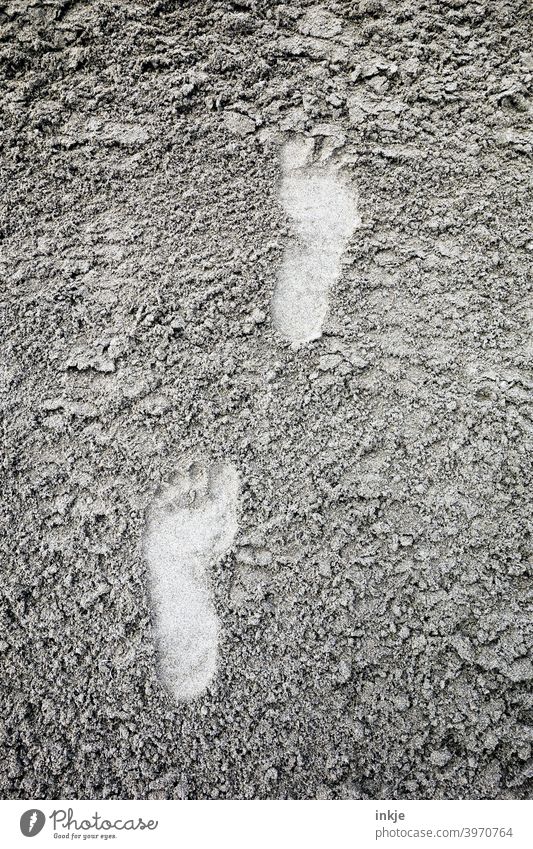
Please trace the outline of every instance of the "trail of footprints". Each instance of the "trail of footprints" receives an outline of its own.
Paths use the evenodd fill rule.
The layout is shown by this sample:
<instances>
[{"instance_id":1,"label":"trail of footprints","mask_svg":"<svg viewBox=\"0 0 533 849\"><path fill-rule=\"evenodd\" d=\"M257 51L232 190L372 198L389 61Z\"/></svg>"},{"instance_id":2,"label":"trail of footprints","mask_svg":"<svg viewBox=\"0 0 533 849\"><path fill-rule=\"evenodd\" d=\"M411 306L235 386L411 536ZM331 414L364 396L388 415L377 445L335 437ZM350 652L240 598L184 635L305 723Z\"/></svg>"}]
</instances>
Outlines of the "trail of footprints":
<instances>
[{"instance_id":1,"label":"trail of footprints","mask_svg":"<svg viewBox=\"0 0 533 849\"><path fill-rule=\"evenodd\" d=\"M158 493L148 513L144 539L144 553L149 571L160 679L176 700L187 700L201 695L216 673L219 626L209 584L209 567L229 552L238 528L239 477L234 465L204 466L191 463L181 467L175 478ZM272 320L279 333L294 345L320 338L328 307L329 293L339 275L341 258L348 240L359 221L354 193L341 177L332 163L313 163L314 140L296 136L284 145L282 155L281 204L292 222L293 237L285 252L272 301Z\"/></svg>"}]
</instances>

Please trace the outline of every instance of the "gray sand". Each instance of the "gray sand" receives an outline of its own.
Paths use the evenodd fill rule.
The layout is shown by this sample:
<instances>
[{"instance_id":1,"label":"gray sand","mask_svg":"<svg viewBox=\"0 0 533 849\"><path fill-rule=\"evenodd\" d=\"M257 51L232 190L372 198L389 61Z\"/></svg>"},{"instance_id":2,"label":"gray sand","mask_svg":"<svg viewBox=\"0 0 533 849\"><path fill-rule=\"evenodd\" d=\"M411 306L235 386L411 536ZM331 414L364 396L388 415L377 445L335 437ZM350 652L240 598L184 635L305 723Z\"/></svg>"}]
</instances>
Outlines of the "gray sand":
<instances>
[{"instance_id":1,"label":"gray sand","mask_svg":"<svg viewBox=\"0 0 533 849\"><path fill-rule=\"evenodd\" d=\"M527 564L531 461L531 192L533 52L529 2L446 0L329 0L323 6L246 0L185 3L95 0L11 0L0 5L1 235L4 442L0 665L0 790L5 798L524 798L531 794L531 579Z\"/></svg>"}]
</instances>

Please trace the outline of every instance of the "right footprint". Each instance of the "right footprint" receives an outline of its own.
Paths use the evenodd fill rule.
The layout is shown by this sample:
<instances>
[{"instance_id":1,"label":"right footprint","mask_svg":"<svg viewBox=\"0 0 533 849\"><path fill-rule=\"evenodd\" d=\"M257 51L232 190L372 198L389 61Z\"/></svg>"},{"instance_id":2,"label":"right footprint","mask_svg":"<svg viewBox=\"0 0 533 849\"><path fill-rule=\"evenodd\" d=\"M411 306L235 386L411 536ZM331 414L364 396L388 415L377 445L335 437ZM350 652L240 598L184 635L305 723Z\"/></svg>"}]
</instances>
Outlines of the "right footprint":
<instances>
[{"instance_id":1,"label":"right footprint","mask_svg":"<svg viewBox=\"0 0 533 849\"><path fill-rule=\"evenodd\" d=\"M360 222L355 194L339 173L334 164L312 164L314 138L296 137L285 144L282 153L282 165L281 200L283 207L293 221L294 239L285 251L272 301L272 315L274 326L290 342L298 344L320 338L328 308L329 294L339 275L341 258L349 238Z\"/></svg>"}]
</instances>

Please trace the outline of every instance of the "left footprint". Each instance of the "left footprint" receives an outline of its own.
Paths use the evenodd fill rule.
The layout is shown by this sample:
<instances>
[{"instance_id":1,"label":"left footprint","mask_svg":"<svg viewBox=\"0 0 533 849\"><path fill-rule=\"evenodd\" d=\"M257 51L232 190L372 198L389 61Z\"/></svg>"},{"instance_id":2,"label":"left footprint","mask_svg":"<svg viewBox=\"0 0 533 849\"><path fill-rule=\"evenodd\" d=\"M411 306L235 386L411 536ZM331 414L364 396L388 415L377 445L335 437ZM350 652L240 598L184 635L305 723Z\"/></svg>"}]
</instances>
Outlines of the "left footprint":
<instances>
[{"instance_id":1,"label":"left footprint","mask_svg":"<svg viewBox=\"0 0 533 849\"><path fill-rule=\"evenodd\" d=\"M224 464L208 468L192 463L178 474L158 495L149 510L143 550L150 570L152 600L161 679L177 700L194 698L205 690L216 672L219 625L210 590L208 573L210 564L228 552L237 530L239 483L238 473L232 464Z\"/></svg>"}]
</instances>

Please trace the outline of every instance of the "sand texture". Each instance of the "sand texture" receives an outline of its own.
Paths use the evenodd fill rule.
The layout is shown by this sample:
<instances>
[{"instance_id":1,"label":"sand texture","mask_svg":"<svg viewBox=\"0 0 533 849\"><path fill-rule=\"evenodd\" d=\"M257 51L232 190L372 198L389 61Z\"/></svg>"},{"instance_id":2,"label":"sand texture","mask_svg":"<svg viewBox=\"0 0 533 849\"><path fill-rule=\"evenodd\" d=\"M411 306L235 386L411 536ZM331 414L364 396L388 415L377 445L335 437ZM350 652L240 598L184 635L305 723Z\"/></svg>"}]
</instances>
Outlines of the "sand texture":
<instances>
[{"instance_id":1,"label":"sand texture","mask_svg":"<svg viewBox=\"0 0 533 849\"><path fill-rule=\"evenodd\" d=\"M521 0L328 0L325 4L254 1L12 0L0 4L0 247L3 435L0 618L0 792L5 798L310 799L524 798L531 794L532 623L529 530L531 496L532 48L531 6Z\"/></svg>"}]
</instances>

